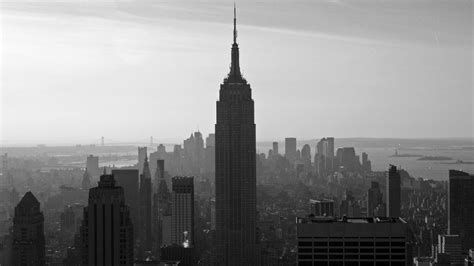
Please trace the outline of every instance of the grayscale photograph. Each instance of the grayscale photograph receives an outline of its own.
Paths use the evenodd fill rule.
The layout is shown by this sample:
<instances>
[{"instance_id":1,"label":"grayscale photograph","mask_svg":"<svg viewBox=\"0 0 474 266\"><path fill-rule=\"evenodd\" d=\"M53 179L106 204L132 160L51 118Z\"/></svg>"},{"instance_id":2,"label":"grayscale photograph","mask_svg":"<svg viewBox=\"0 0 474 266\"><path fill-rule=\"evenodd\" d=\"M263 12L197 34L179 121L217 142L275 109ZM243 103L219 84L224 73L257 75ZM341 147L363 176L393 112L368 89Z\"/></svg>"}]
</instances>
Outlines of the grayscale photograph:
<instances>
[{"instance_id":1,"label":"grayscale photograph","mask_svg":"<svg viewBox=\"0 0 474 266\"><path fill-rule=\"evenodd\" d=\"M455 266L474 266L474 0L0 0L0 266Z\"/></svg>"}]
</instances>

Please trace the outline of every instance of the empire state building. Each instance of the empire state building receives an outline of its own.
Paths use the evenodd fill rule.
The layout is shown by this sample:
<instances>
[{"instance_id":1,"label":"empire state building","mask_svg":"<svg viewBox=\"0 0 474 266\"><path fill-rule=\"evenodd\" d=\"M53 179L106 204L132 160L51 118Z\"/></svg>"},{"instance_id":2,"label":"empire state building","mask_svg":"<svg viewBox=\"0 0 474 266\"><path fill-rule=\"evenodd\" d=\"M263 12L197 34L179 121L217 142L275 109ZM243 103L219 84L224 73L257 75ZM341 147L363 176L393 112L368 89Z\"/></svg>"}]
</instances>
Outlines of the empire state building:
<instances>
[{"instance_id":1,"label":"empire state building","mask_svg":"<svg viewBox=\"0 0 474 266\"><path fill-rule=\"evenodd\" d=\"M217 103L217 122L215 126L216 198L216 236L215 265L257 265L259 251L256 244L256 138L254 116L254 102L252 98L250 84L242 77L239 64L239 49L237 41L235 6L234 9L234 25L230 72L220 86L219 99Z\"/></svg>"}]
</instances>

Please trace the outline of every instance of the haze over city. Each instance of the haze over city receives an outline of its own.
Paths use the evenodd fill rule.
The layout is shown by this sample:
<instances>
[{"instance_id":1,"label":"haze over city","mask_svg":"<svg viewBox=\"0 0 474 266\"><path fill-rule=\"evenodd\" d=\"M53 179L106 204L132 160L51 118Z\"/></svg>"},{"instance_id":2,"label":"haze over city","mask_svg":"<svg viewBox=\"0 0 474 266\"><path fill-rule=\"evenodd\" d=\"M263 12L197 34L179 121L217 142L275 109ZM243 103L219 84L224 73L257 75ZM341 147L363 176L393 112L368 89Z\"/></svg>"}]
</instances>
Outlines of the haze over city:
<instances>
[{"instance_id":1,"label":"haze over city","mask_svg":"<svg viewBox=\"0 0 474 266\"><path fill-rule=\"evenodd\" d=\"M228 70L230 34L229 11L230 1L77 1L38 1L2 1L1 140L3 145L16 145L97 143L102 135L110 142L141 142L154 135L156 141L176 142L198 129L203 132L213 132L218 84ZM468 1L447 2L443 1L297 1L239 1L240 29L246 33L239 36L243 74L252 83L256 106L257 140L281 139L290 135L309 140L328 135L339 137L423 138L472 137L473 128L472 59L472 3Z\"/></svg>"},{"instance_id":2,"label":"haze over city","mask_svg":"<svg viewBox=\"0 0 474 266\"><path fill-rule=\"evenodd\" d=\"M44 0L0 1L1 56L0 185L0 266L401 266L474 266L474 145L472 43L472 1L401 1L322 0L314 1L170 1L140 0L120 1Z\"/></svg>"}]
</instances>

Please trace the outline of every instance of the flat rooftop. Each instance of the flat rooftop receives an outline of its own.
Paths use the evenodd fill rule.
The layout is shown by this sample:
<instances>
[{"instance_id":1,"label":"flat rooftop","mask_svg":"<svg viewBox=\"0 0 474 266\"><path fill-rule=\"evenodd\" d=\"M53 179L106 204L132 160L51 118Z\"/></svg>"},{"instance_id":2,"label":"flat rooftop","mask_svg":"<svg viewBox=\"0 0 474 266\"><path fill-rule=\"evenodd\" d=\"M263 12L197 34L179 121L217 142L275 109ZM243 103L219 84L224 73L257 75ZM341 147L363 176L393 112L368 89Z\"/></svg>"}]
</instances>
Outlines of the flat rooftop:
<instances>
[{"instance_id":1,"label":"flat rooftop","mask_svg":"<svg viewBox=\"0 0 474 266\"><path fill-rule=\"evenodd\" d=\"M306 217L296 217L296 223L299 224L325 223L353 224L362 224L379 223L406 224L406 221L400 218L390 217L345 217L339 218L329 217L310 216Z\"/></svg>"}]
</instances>

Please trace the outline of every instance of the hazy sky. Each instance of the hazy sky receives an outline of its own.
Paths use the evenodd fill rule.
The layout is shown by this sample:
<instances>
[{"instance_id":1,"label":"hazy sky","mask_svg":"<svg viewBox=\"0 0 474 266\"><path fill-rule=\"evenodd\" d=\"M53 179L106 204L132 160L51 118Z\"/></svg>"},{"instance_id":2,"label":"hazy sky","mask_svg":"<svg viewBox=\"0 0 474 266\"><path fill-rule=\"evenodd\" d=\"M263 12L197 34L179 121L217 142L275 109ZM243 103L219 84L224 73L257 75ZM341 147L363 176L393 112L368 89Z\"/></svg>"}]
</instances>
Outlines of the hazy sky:
<instances>
[{"instance_id":1,"label":"hazy sky","mask_svg":"<svg viewBox=\"0 0 474 266\"><path fill-rule=\"evenodd\" d=\"M229 69L232 34L232 1L81 1L5 1L1 0L1 139L3 144L22 143L84 143L99 142L100 136L105 136L107 142L136 140L145 142L152 134L156 141L179 141L198 129L206 135L214 130L215 108L219 86ZM242 72L252 86L256 109L257 140L271 140L293 135L303 140L325 136L348 137L473 137L473 1L414 1L347 0L273 1L237 1L238 25Z\"/></svg>"}]
</instances>

